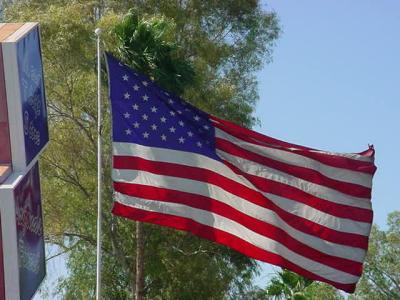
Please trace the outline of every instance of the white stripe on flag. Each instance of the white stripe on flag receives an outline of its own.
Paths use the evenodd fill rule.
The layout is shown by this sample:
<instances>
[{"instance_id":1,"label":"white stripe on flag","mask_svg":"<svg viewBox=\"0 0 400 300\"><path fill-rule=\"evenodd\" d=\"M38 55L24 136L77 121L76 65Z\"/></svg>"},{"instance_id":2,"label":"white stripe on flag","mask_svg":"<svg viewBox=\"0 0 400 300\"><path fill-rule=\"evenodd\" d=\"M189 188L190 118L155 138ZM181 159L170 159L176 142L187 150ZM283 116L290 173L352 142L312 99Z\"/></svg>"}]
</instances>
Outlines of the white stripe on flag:
<instances>
[{"instance_id":1,"label":"white stripe on flag","mask_svg":"<svg viewBox=\"0 0 400 300\"><path fill-rule=\"evenodd\" d=\"M347 158L354 160L362 161L367 162L373 163L374 161L374 157L361 155L357 153L345 153L328 151L313 149L308 148L307 152L308 151L325 155L331 156L335 156ZM231 124L229 126L237 127L241 129L239 130L246 131L260 135L262 135L258 133L248 129L244 128L241 127L228 121L222 120L224 123L226 122ZM277 146L274 144L269 144L257 138L252 135L248 136L256 142L266 144L266 145ZM215 124L221 124L217 126L223 126L227 124L222 124L213 116L211 116L211 122ZM295 145L293 146L283 147L289 150L303 150L299 147L295 147L297 146ZM227 128L227 132L230 131L236 131L233 129ZM279 141L282 142L284 141Z\"/></svg>"},{"instance_id":2,"label":"white stripe on flag","mask_svg":"<svg viewBox=\"0 0 400 300\"><path fill-rule=\"evenodd\" d=\"M182 151L166 149L154 147L149 147L136 144L122 143L113 142L113 151L114 155L127 156L134 156L143 158L148 160L179 164L181 165L197 167L216 172L228 178L255 190L259 190L253 184L243 177L235 173L223 163L199 154ZM371 209L371 205L370 201L363 198L352 197L328 188L310 183L293 176L289 177L294 179L294 182L288 181L286 173L281 172L283 177L268 175L269 179L298 188L312 195L331 202L369 209ZM329 198L323 193L327 188L329 193L331 190L333 194ZM223 153L226 158L234 157L224 152ZM249 162L248 165L256 165L252 162ZM339 199L334 198L337 194Z\"/></svg>"},{"instance_id":3,"label":"white stripe on flag","mask_svg":"<svg viewBox=\"0 0 400 300\"><path fill-rule=\"evenodd\" d=\"M181 204L173 203L168 203L157 201L149 201L145 199L127 196L120 193L116 192L116 201L128 206L134 207L139 209L182 217L191 219L201 224L205 225L227 232L240 238L262 249L276 254L317 275L332 281L342 284L351 284L357 282L359 277L347 273L330 267L304 257L294 252L276 241L252 231L240 224L229 219L213 213Z\"/></svg>"},{"instance_id":4,"label":"white stripe on flag","mask_svg":"<svg viewBox=\"0 0 400 300\"><path fill-rule=\"evenodd\" d=\"M181 151L150 147L135 144L119 143L114 143L114 154L124 156L132 156L132 152L136 156L147 160L171 163L204 169L212 171L218 170L218 174L230 179L262 194L274 203L286 211L332 229L339 230L342 228L348 228L349 232L356 233L364 235L368 235L370 223L359 222L329 215L319 210L302 203L268 193L260 191L244 178L236 174L232 170L222 163L214 160L202 155ZM362 201L368 201L363 198Z\"/></svg>"},{"instance_id":5,"label":"white stripe on flag","mask_svg":"<svg viewBox=\"0 0 400 300\"><path fill-rule=\"evenodd\" d=\"M296 166L303 167L316 171L332 179L344 182L356 184L369 188L372 186L372 175L360 172L329 166L311 158L275 148L265 147L255 144L251 144L231 135L216 127L216 136L233 143L242 148L257 154L277 161Z\"/></svg>"},{"instance_id":6,"label":"white stripe on flag","mask_svg":"<svg viewBox=\"0 0 400 300\"><path fill-rule=\"evenodd\" d=\"M215 185L194 180L169 176L153 174L145 171L129 170L123 170L113 169L113 180L116 182L121 182L144 185L186 192L211 198L228 205L243 213L262 221L280 228L297 240L317 250L327 254L361 262L365 255L365 250L358 248L333 243L312 235L307 234L292 227L283 220L273 211L257 205L242 198L232 194ZM333 217L323 221L331 225L336 225ZM345 224L350 227L357 229L353 224Z\"/></svg>"},{"instance_id":7,"label":"white stripe on flag","mask_svg":"<svg viewBox=\"0 0 400 300\"><path fill-rule=\"evenodd\" d=\"M360 208L371 209L371 203L369 199L351 196L325 186L310 182L305 180L278 170L270 168L236 156L232 155L220 150L217 150L218 155L224 159L237 167L245 173L257 176L261 178L267 179L285 184L297 188L317 197L328 201Z\"/></svg>"}]
</instances>

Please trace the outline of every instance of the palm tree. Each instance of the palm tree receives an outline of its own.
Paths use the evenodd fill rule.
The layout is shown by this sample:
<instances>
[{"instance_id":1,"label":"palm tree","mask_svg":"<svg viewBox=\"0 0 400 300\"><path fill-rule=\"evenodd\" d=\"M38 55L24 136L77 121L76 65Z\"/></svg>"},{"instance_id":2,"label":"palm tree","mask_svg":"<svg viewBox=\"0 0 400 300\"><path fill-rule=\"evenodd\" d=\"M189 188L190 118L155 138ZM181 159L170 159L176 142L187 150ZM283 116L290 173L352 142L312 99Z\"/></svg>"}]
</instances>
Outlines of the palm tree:
<instances>
[{"instance_id":1,"label":"palm tree","mask_svg":"<svg viewBox=\"0 0 400 300\"><path fill-rule=\"evenodd\" d=\"M149 76L163 88L177 95L181 95L186 87L195 85L195 74L194 69L190 61L182 55L181 50L176 41L178 39L174 35L174 22L170 19L163 17L140 18L131 10L124 18L121 23L116 26L114 31L118 41L118 53L120 57L125 63L141 73Z\"/></svg>"},{"instance_id":2,"label":"palm tree","mask_svg":"<svg viewBox=\"0 0 400 300\"><path fill-rule=\"evenodd\" d=\"M282 299L293 300L304 300L309 298L306 295L306 289L314 282L288 270L283 269L277 273L271 280L270 283L266 288L266 292L267 296L271 297L278 300Z\"/></svg>"}]
</instances>

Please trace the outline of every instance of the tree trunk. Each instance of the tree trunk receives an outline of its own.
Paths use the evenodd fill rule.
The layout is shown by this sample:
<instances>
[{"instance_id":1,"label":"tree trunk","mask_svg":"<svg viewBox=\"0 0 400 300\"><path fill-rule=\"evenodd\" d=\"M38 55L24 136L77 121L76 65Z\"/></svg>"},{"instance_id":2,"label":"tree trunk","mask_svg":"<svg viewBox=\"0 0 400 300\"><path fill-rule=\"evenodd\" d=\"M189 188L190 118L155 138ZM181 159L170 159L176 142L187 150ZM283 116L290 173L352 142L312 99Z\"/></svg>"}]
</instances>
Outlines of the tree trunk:
<instances>
[{"instance_id":1,"label":"tree trunk","mask_svg":"<svg viewBox=\"0 0 400 300\"><path fill-rule=\"evenodd\" d=\"M143 230L143 225L140 221L136 221L136 271L135 294L135 299L138 300L143 300L144 298L144 238L145 238Z\"/></svg>"}]
</instances>

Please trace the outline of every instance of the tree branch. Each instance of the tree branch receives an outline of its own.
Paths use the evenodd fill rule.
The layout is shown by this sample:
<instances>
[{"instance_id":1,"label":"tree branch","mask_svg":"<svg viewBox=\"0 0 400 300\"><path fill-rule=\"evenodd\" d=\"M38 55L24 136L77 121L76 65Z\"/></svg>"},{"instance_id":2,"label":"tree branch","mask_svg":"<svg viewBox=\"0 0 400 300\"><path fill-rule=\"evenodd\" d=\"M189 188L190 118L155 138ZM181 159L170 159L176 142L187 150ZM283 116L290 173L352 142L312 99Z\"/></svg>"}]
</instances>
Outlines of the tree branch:
<instances>
[{"instance_id":1,"label":"tree branch","mask_svg":"<svg viewBox=\"0 0 400 300\"><path fill-rule=\"evenodd\" d=\"M65 177L65 178L56 174L53 174L54 177L59 179L67 183L69 183L76 186L77 187L82 191L87 198L91 198L91 195L86 189L78 180L78 179L70 175L68 171L59 165L55 163L46 157L43 157L43 159L49 163L52 166L62 171Z\"/></svg>"}]
</instances>

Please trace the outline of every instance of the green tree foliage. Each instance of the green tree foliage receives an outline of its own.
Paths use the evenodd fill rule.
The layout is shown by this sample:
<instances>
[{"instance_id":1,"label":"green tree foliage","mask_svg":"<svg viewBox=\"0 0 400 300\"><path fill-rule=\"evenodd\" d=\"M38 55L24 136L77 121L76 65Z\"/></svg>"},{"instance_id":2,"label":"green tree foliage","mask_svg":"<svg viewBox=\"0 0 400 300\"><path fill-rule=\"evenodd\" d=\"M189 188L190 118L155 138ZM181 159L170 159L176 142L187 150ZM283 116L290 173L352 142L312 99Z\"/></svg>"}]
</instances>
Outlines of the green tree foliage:
<instances>
[{"instance_id":1,"label":"green tree foliage","mask_svg":"<svg viewBox=\"0 0 400 300\"><path fill-rule=\"evenodd\" d=\"M187 87L194 86L195 75L193 66L188 59L184 59L178 52L178 46L173 34L174 24L172 21L164 18L141 19L131 10L124 18L114 29L118 42L118 53L121 59L127 64L139 72L148 75L165 89L178 95L181 95Z\"/></svg>"},{"instance_id":2,"label":"green tree foliage","mask_svg":"<svg viewBox=\"0 0 400 300\"><path fill-rule=\"evenodd\" d=\"M400 211L396 211L389 214L387 220L388 230L380 230L378 226L374 225L371 232L367 257L364 266L363 275L357 287L355 295L351 299L368 299L372 300L385 299L400 299Z\"/></svg>"},{"instance_id":3,"label":"green tree foliage","mask_svg":"<svg viewBox=\"0 0 400 300\"><path fill-rule=\"evenodd\" d=\"M41 25L42 43L51 137L51 143L41 162L46 242L68 252L68 277L60 280L58 290L65 299L93 299L95 288L96 201L96 67L94 29L99 26L103 29L103 37L107 50L116 53L166 87L180 94L202 109L250 127L256 120L251 116L257 96L254 72L270 59L271 47L278 34L278 29L275 15L263 12L258 1L122 1L33 0L29 1L16 1L5 10L6 21L39 21ZM256 262L226 248L185 233L156 226L146 226L146 292L149 299L220 299L237 296L249 284L256 269ZM103 294L105 299L127 299L133 296L135 245L134 222L111 216L112 194L110 172L110 121L105 117L103 130L104 148L104 195ZM133 33L122 30L123 16L131 8L139 18L129 21L137 34L131 43L124 44L124 37ZM138 45L133 41L147 41ZM103 94L105 100L107 92L105 88ZM103 111L107 111L106 100ZM167 80L168 74L175 75Z\"/></svg>"},{"instance_id":4,"label":"green tree foliage","mask_svg":"<svg viewBox=\"0 0 400 300\"><path fill-rule=\"evenodd\" d=\"M312 281L285 269L282 269L271 279L265 290L265 299L277 299L298 300L315 299L338 300L345 298L334 288L326 284Z\"/></svg>"},{"instance_id":5,"label":"green tree foliage","mask_svg":"<svg viewBox=\"0 0 400 300\"><path fill-rule=\"evenodd\" d=\"M304 292L306 288L312 284L312 281L298 275L297 274L284 269L282 269L276 276L272 278L269 284L266 289L266 294L269 296L275 297L276 299L280 299L301 300L305 299Z\"/></svg>"}]
</instances>

